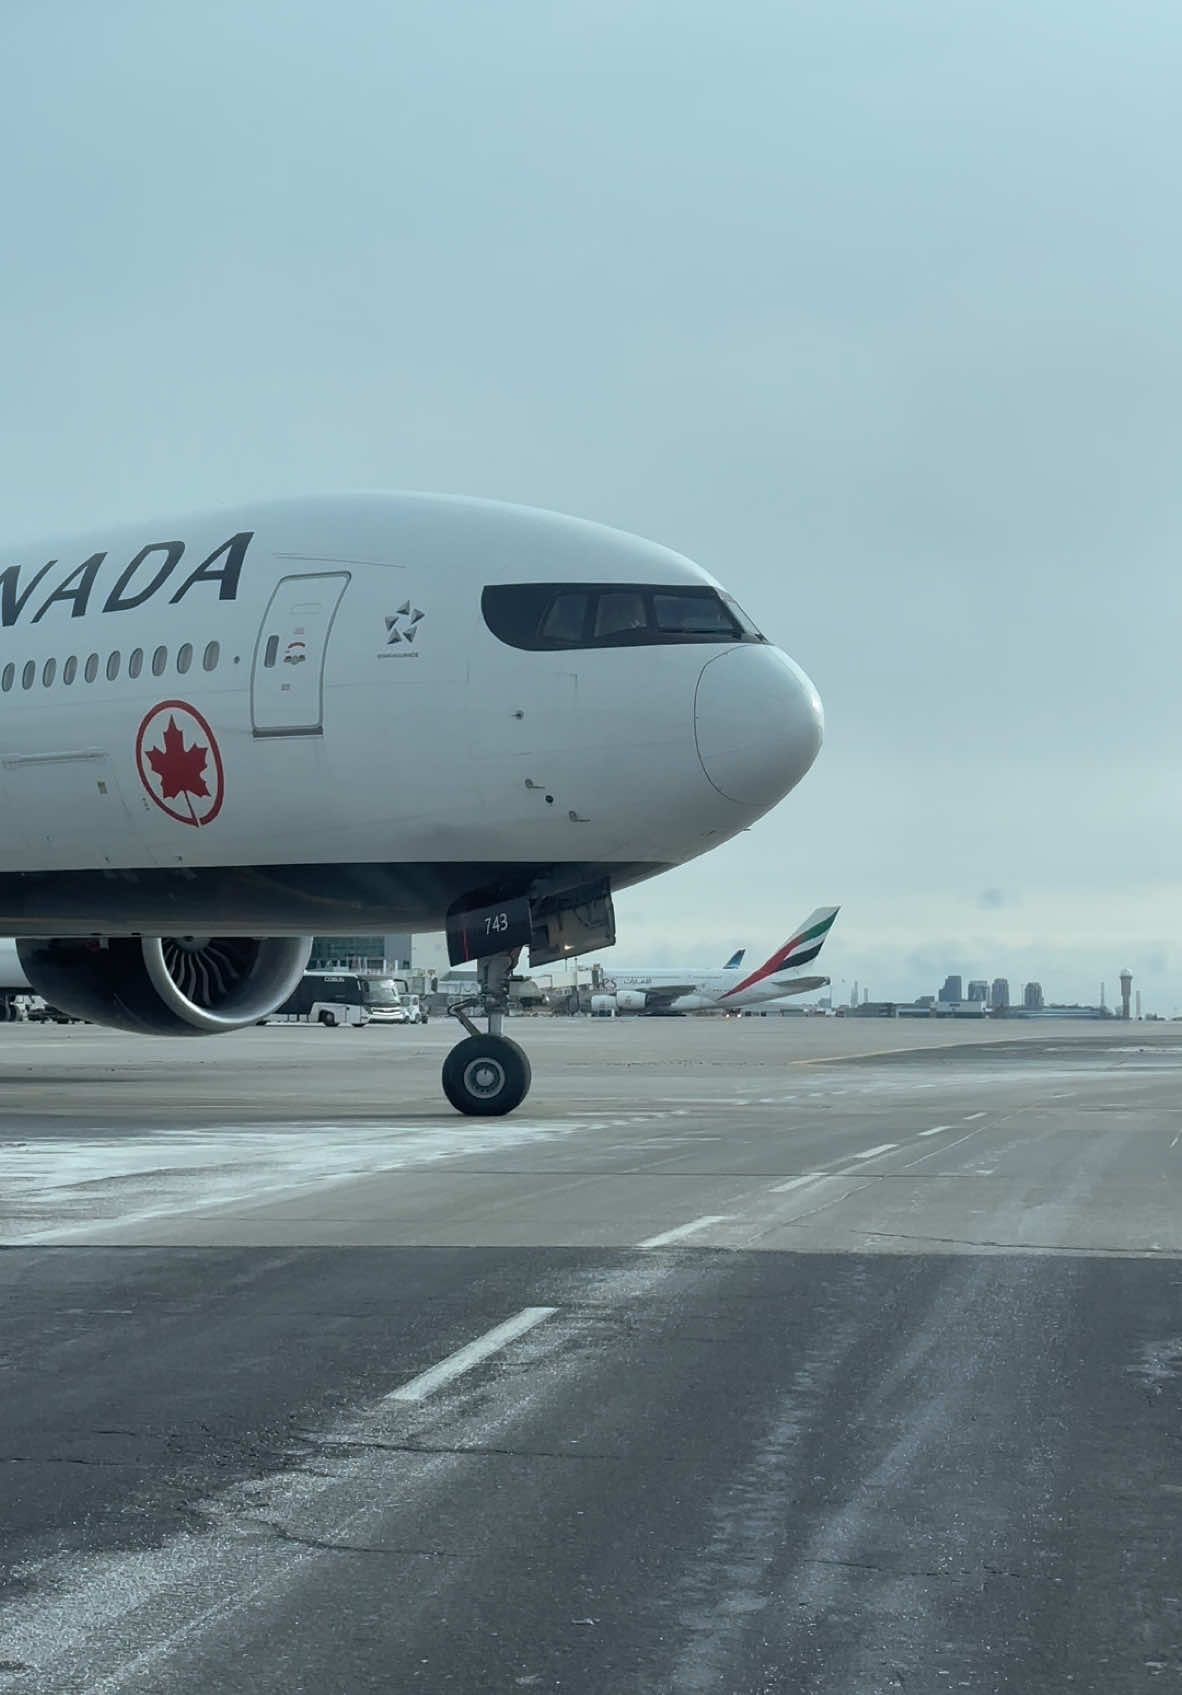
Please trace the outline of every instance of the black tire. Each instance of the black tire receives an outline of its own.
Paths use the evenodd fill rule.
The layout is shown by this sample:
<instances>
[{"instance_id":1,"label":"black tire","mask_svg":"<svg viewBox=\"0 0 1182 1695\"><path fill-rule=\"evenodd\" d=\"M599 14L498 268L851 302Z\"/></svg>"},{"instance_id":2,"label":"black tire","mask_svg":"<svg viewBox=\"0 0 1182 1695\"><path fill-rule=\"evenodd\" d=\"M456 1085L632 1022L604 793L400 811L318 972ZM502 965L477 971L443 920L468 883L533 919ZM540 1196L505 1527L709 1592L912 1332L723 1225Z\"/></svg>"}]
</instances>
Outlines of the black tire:
<instances>
[{"instance_id":1,"label":"black tire","mask_svg":"<svg viewBox=\"0 0 1182 1695\"><path fill-rule=\"evenodd\" d=\"M531 1086L531 1068L526 1052L515 1042L505 1037L479 1035L463 1039L448 1054L442 1069L443 1089L451 1105L459 1112L471 1116L504 1116L522 1103Z\"/></svg>"},{"instance_id":2,"label":"black tire","mask_svg":"<svg viewBox=\"0 0 1182 1695\"><path fill-rule=\"evenodd\" d=\"M319 1022L326 1027L332 1028L337 1026L338 1020L332 1012L324 1010L319 1014Z\"/></svg>"}]
</instances>

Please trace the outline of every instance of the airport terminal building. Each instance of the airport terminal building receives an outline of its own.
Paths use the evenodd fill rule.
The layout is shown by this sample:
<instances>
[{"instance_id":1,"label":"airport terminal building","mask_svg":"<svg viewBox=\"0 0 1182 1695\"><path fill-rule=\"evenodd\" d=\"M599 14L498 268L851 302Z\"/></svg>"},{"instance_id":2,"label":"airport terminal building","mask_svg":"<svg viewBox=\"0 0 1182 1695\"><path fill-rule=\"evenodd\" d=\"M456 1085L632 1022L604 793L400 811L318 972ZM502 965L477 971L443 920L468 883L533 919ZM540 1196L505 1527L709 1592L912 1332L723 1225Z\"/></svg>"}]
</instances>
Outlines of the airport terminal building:
<instances>
[{"instance_id":1,"label":"airport terminal building","mask_svg":"<svg viewBox=\"0 0 1182 1695\"><path fill-rule=\"evenodd\" d=\"M314 937L309 970L346 970L360 972L384 973L411 969L411 934L406 934L319 936Z\"/></svg>"}]
</instances>

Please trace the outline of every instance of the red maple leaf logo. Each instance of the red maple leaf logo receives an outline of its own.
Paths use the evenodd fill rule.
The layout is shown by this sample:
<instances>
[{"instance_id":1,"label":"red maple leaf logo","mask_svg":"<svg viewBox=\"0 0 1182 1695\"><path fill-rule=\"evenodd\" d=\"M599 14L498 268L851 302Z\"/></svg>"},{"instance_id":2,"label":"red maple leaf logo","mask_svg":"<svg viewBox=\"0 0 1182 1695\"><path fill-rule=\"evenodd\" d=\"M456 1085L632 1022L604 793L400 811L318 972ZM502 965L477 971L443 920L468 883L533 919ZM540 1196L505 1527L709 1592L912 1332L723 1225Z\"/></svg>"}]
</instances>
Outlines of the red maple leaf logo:
<instances>
[{"instance_id":1,"label":"red maple leaf logo","mask_svg":"<svg viewBox=\"0 0 1182 1695\"><path fill-rule=\"evenodd\" d=\"M208 760L209 749L196 743L185 749L183 734L176 724L175 717L170 715L169 722L163 734L163 748L146 750L146 758L161 781L163 799L174 798L184 793L198 797L208 797L210 793L203 774Z\"/></svg>"}]
</instances>

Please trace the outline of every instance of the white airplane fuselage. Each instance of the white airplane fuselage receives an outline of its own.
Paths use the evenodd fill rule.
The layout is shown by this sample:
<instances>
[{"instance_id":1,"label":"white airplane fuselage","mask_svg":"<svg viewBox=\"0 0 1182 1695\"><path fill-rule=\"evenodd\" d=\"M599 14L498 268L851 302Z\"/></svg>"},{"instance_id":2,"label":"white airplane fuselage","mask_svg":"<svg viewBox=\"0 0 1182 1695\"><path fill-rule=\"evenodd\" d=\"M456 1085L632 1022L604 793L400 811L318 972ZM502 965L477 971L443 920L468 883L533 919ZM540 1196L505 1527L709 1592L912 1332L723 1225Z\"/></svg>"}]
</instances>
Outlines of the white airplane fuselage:
<instances>
[{"instance_id":1,"label":"white airplane fuselage","mask_svg":"<svg viewBox=\"0 0 1182 1695\"><path fill-rule=\"evenodd\" d=\"M18 963L33 990L67 1014L146 1034L210 1034L248 1027L283 1003L302 977L314 932L446 929L451 962L476 960L483 1033L457 1008L467 1035L444 1060L443 1090L458 1111L487 1117L514 1110L531 1086L528 1056L501 1031L511 973L524 947L535 965L616 940L612 892L716 847L764 813L805 774L821 745L821 705L807 676L765 640L708 574L671 551L609 529L529 509L434 495L364 495L276 502L28 545L0 560L0 933L18 939Z\"/></svg>"},{"instance_id":2,"label":"white airplane fuselage","mask_svg":"<svg viewBox=\"0 0 1182 1695\"><path fill-rule=\"evenodd\" d=\"M768 979L744 989L735 988L735 971L689 972L694 984L685 992L650 1010L674 1013L711 1010L734 1011L817 989L828 982L827 978L801 973ZM629 1010L629 996L651 996L669 985L686 982L688 973L662 969L650 971L626 969L607 971L605 985L614 984L613 992L624 1010Z\"/></svg>"},{"instance_id":3,"label":"white airplane fuselage","mask_svg":"<svg viewBox=\"0 0 1182 1695\"><path fill-rule=\"evenodd\" d=\"M285 936L352 927L436 928L457 898L578 887L602 876L616 889L697 856L746 828L807 772L821 743L820 703L808 678L778 649L757 637L528 650L494 632L481 606L488 589L529 584L717 588L713 577L677 554L612 530L534 510L445 497L368 495L278 502L25 546L0 558L0 930L23 937L152 934L213 927L218 935Z\"/></svg>"}]
</instances>

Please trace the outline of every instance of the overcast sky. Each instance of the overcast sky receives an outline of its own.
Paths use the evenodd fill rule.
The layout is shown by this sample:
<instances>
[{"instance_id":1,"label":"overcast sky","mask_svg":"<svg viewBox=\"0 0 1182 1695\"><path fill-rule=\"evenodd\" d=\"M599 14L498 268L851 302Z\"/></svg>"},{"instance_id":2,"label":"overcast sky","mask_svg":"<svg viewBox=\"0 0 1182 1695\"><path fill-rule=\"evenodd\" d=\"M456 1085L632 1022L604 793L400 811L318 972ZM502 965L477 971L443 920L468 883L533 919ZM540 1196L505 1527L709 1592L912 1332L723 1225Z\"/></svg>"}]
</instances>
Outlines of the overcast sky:
<instances>
[{"instance_id":1,"label":"overcast sky","mask_svg":"<svg viewBox=\"0 0 1182 1695\"><path fill-rule=\"evenodd\" d=\"M439 488L551 506L653 536L711 568L815 679L827 708L827 743L816 769L776 812L727 848L619 898L620 956L651 963L721 960L736 944L769 951L814 904L843 902L828 966L883 997L935 991L946 972L1042 978L1049 998L1092 1001L1126 963L1158 1010L1182 1008L1178 662L1182 525L1179 156L1182 14L1165 0L909 0L669 0L344 1L11 1L0 9L0 532L8 539L267 494L368 487Z\"/></svg>"}]
</instances>

